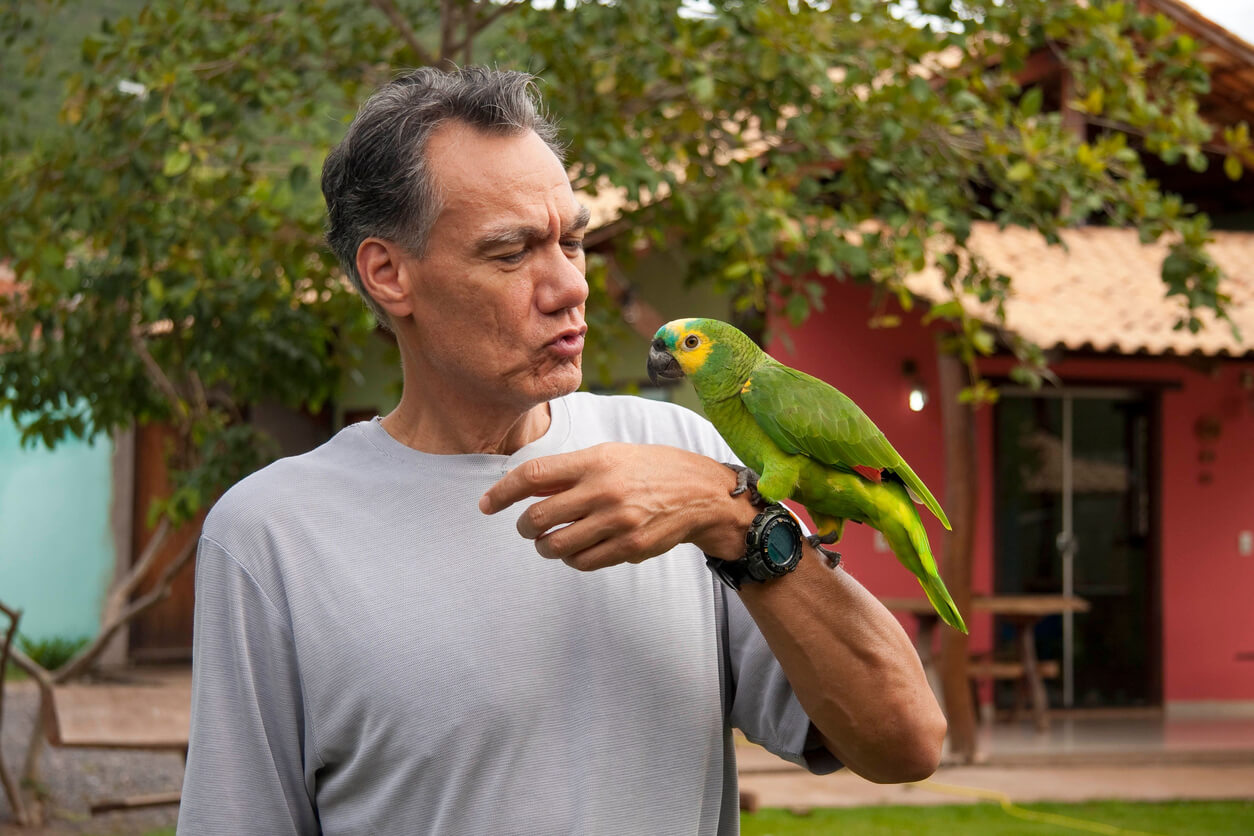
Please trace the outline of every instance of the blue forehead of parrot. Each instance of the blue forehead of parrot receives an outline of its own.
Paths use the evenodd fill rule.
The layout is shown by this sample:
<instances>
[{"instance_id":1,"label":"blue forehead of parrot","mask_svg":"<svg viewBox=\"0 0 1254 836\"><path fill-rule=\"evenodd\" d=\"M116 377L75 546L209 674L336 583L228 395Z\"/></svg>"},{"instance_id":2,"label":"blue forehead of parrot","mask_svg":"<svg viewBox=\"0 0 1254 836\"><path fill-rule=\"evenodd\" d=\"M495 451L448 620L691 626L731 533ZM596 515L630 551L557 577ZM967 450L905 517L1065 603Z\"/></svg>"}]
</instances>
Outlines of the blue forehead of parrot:
<instances>
[{"instance_id":1,"label":"blue forehead of parrot","mask_svg":"<svg viewBox=\"0 0 1254 836\"><path fill-rule=\"evenodd\" d=\"M697 325L699 321L695 318L686 318L672 321L662 326L659 330L656 336L671 344L677 343L693 326Z\"/></svg>"}]
</instances>

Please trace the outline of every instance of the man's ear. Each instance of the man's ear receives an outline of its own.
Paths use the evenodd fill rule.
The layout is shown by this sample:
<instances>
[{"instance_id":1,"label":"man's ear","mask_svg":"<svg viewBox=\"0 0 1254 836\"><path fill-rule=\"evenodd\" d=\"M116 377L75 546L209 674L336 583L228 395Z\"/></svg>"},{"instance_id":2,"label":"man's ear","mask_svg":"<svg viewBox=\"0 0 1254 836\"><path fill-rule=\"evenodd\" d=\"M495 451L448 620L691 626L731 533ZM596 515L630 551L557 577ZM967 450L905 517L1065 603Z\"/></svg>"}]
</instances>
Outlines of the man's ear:
<instances>
[{"instance_id":1,"label":"man's ear","mask_svg":"<svg viewBox=\"0 0 1254 836\"><path fill-rule=\"evenodd\" d=\"M413 258L394 242L371 236L362 241L357 250L356 266L366 292L394 319L401 319L412 314L411 290Z\"/></svg>"}]
</instances>

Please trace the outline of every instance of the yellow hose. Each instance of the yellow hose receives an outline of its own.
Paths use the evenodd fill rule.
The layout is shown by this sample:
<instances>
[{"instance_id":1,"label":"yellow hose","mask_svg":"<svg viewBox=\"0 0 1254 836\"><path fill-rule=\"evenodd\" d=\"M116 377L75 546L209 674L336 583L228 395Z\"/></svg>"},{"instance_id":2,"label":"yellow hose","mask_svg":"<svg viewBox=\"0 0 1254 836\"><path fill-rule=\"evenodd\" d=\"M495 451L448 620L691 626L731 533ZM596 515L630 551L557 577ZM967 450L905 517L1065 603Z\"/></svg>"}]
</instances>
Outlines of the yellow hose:
<instances>
[{"instance_id":1,"label":"yellow hose","mask_svg":"<svg viewBox=\"0 0 1254 836\"><path fill-rule=\"evenodd\" d=\"M992 790L956 785L946 784L927 779L913 784L919 787L947 794L970 797L997 802L1007 814L1020 819L1054 825L1065 828L1088 832L1121 836L1160 836L1140 831L1130 830L1099 822L1094 822L1062 815L1029 810L1016 805L1006 793Z\"/></svg>"}]
</instances>

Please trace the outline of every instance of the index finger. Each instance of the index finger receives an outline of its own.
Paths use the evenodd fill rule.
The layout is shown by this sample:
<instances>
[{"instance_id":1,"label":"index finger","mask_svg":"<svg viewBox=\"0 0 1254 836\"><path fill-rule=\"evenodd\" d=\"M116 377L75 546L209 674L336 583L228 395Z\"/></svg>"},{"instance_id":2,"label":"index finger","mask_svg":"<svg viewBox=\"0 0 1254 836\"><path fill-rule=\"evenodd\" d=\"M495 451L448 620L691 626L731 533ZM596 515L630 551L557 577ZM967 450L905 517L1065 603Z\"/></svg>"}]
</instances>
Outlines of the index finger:
<instances>
[{"instance_id":1,"label":"index finger","mask_svg":"<svg viewBox=\"0 0 1254 836\"><path fill-rule=\"evenodd\" d=\"M482 495L479 502L479 509L486 514L494 514L527 497L551 495L572 486L587 469L582 462L581 451L541 457L524 462L508 472Z\"/></svg>"}]
</instances>

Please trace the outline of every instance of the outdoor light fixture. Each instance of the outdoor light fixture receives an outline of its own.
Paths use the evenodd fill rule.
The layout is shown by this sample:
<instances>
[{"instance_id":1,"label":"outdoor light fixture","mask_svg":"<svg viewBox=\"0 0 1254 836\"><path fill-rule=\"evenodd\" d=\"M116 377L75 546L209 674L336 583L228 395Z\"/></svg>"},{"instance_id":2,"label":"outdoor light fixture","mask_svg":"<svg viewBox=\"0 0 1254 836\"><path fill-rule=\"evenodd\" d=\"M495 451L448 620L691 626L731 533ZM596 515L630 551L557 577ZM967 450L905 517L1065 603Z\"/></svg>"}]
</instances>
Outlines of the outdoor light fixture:
<instances>
[{"instance_id":1,"label":"outdoor light fixture","mask_svg":"<svg viewBox=\"0 0 1254 836\"><path fill-rule=\"evenodd\" d=\"M910 410L914 412L921 412L927 404L928 398L927 388L919 375L916 363L911 359L906 359L902 365L902 373L909 383L910 387L907 402Z\"/></svg>"}]
</instances>

